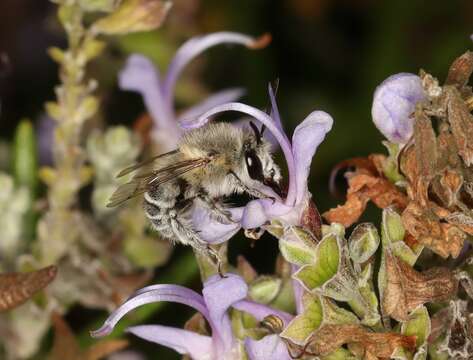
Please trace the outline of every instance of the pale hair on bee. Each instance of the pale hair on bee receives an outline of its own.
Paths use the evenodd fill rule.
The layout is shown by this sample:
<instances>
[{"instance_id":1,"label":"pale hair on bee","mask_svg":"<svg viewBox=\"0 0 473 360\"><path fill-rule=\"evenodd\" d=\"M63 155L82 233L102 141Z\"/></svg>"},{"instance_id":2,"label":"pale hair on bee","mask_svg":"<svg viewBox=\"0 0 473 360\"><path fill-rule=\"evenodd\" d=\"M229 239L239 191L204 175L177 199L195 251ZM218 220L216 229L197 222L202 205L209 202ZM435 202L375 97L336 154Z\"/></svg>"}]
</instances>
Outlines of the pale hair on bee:
<instances>
[{"instance_id":1,"label":"pale hair on bee","mask_svg":"<svg viewBox=\"0 0 473 360\"><path fill-rule=\"evenodd\" d=\"M118 178L135 171L132 181L120 186L112 196L107 206L112 207L117 206L138 195L144 195L144 210L154 229L163 237L175 242L190 246L207 256L220 267L220 260L216 252L199 235L194 229L190 221L189 211L193 205L205 207L216 221L224 223L233 222L230 212L223 207L223 199L233 194L245 193L257 198L274 198L274 192L280 195L281 172L278 166L273 160L270 143L263 138L264 127L260 130L251 121L248 128L240 128L228 123L210 123L202 127L189 131L183 135L176 150L156 156L146 161L128 168L119 173Z\"/></svg>"}]
</instances>

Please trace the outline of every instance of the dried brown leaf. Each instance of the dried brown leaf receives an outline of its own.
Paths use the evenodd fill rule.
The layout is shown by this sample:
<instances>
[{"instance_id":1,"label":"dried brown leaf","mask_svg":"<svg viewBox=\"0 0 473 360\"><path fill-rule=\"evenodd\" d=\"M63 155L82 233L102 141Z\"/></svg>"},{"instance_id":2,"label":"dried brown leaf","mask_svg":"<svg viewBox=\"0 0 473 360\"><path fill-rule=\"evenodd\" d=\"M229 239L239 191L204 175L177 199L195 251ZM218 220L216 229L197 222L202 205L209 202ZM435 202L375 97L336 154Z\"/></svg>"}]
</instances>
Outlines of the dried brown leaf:
<instances>
[{"instance_id":1,"label":"dried brown leaf","mask_svg":"<svg viewBox=\"0 0 473 360\"><path fill-rule=\"evenodd\" d=\"M52 318L54 329L54 338L53 347L50 356L50 360L61 360L65 359L72 360L83 360L81 357L81 351L72 331L68 325L62 317L58 314L53 314Z\"/></svg>"},{"instance_id":2,"label":"dried brown leaf","mask_svg":"<svg viewBox=\"0 0 473 360\"><path fill-rule=\"evenodd\" d=\"M313 334L307 347L308 353L316 355L326 355L345 344L356 344L363 349L365 358L370 358L374 359L381 358L390 358L396 348L401 347L410 350L415 349L416 341L415 336L407 336L395 333L375 333L368 330L359 325L348 324L332 325L323 325L323 326Z\"/></svg>"},{"instance_id":3,"label":"dried brown leaf","mask_svg":"<svg viewBox=\"0 0 473 360\"><path fill-rule=\"evenodd\" d=\"M302 227L312 232L316 239L320 240L322 237L322 221L321 216L314 202L310 200L307 207L304 210L302 214L301 223Z\"/></svg>"},{"instance_id":4,"label":"dried brown leaf","mask_svg":"<svg viewBox=\"0 0 473 360\"><path fill-rule=\"evenodd\" d=\"M96 343L84 351L81 350L73 332L63 318L58 314L53 314L52 319L55 332L53 346L49 358L51 360L99 360L117 351L124 349L129 343L125 340L104 340Z\"/></svg>"},{"instance_id":5,"label":"dried brown leaf","mask_svg":"<svg viewBox=\"0 0 473 360\"><path fill-rule=\"evenodd\" d=\"M473 52L469 51L456 58L450 67L445 84L446 85L455 85L459 87L465 86L468 82L471 75L473 71Z\"/></svg>"},{"instance_id":6,"label":"dried brown leaf","mask_svg":"<svg viewBox=\"0 0 473 360\"><path fill-rule=\"evenodd\" d=\"M122 275L120 276L115 276L107 273L105 270L101 269L98 273L98 276L109 285L113 290L111 297L112 301L118 306L124 302L133 292L147 284L152 277L152 271L146 271L139 273Z\"/></svg>"},{"instance_id":7,"label":"dried brown leaf","mask_svg":"<svg viewBox=\"0 0 473 360\"><path fill-rule=\"evenodd\" d=\"M473 164L473 118L466 104L462 98L460 93L454 86L444 86L445 97L446 96L448 120L453 136L454 136L459 153L466 165L469 166Z\"/></svg>"},{"instance_id":8,"label":"dried brown leaf","mask_svg":"<svg viewBox=\"0 0 473 360\"><path fill-rule=\"evenodd\" d=\"M128 346L128 341L123 339L117 339L115 340L106 340L100 341L92 346L86 351L82 358L84 360L99 360L104 358L109 355L118 351L122 350Z\"/></svg>"},{"instance_id":9,"label":"dried brown leaf","mask_svg":"<svg viewBox=\"0 0 473 360\"><path fill-rule=\"evenodd\" d=\"M246 283L250 283L252 281L256 279L257 275L258 275L256 271L252 266L246 259L244 256L240 255L237 258L237 269L240 275L242 276Z\"/></svg>"},{"instance_id":10,"label":"dried brown leaf","mask_svg":"<svg viewBox=\"0 0 473 360\"><path fill-rule=\"evenodd\" d=\"M458 281L450 270L446 268L433 268L421 273L416 271L408 264L388 252L385 257L386 265L386 277L387 283L384 291L382 307L385 314L398 321L406 321L410 312L420 305L430 302L435 302L447 300L456 293L458 285Z\"/></svg>"},{"instance_id":11,"label":"dried brown leaf","mask_svg":"<svg viewBox=\"0 0 473 360\"><path fill-rule=\"evenodd\" d=\"M335 222L340 223L347 227L356 222L363 213L367 204L370 200L380 208L385 208L389 206L394 205L401 209L406 208L408 199L397 187L384 178L372 174L367 171L362 169L350 175L349 180L349 188L347 194L347 199L344 205L339 206L324 213L323 216L329 223Z\"/></svg>"},{"instance_id":12,"label":"dried brown leaf","mask_svg":"<svg viewBox=\"0 0 473 360\"><path fill-rule=\"evenodd\" d=\"M198 313L196 313L184 324L184 329L187 330L203 335L209 335L209 332L206 321L202 314Z\"/></svg>"},{"instance_id":13,"label":"dried brown leaf","mask_svg":"<svg viewBox=\"0 0 473 360\"><path fill-rule=\"evenodd\" d=\"M466 237L466 234L458 227L454 225L440 221L440 219L449 214L445 209L439 207L432 203L429 203L429 207L425 208L415 202L411 202L402 214L402 219L405 229L420 243L426 246L444 258L451 256L455 258L459 255Z\"/></svg>"},{"instance_id":14,"label":"dried brown leaf","mask_svg":"<svg viewBox=\"0 0 473 360\"><path fill-rule=\"evenodd\" d=\"M50 266L39 270L27 273L18 273L0 274L0 312L8 310L20 305L30 299L33 295L47 286L55 277L57 273L57 266Z\"/></svg>"}]
</instances>

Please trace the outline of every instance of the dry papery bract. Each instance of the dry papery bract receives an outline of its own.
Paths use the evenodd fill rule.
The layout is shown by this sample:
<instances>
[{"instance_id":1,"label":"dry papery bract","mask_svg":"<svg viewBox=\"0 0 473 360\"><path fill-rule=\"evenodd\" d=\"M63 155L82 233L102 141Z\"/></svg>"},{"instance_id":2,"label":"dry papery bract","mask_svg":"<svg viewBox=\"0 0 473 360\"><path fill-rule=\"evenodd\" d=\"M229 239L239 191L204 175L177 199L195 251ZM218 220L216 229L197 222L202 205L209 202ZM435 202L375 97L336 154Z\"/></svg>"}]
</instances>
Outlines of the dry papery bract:
<instances>
[{"instance_id":1,"label":"dry papery bract","mask_svg":"<svg viewBox=\"0 0 473 360\"><path fill-rule=\"evenodd\" d=\"M448 358L461 359L470 359L473 352L473 316L467 302L462 300L451 300L448 307L443 308L432 316L431 324L432 328L428 341L431 346L435 346L437 352L447 354Z\"/></svg>"},{"instance_id":2,"label":"dry papery bract","mask_svg":"<svg viewBox=\"0 0 473 360\"><path fill-rule=\"evenodd\" d=\"M103 340L84 350L79 347L79 344L74 334L69 326L61 316L57 314L53 314L54 333L55 331L53 347L51 351L49 359L52 360L100 360L113 353L123 349L128 346L128 342L125 340Z\"/></svg>"},{"instance_id":3,"label":"dry papery bract","mask_svg":"<svg viewBox=\"0 0 473 360\"><path fill-rule=\"evenodd\" d=\"M14 273L0 274L0 312L6 311L18 306L25 302L38 292L47 286L56 277L57 271L57 266L49 266L45 268L27 273Z\"/></svg>"},{"instance_id":4,"label":"dry papery bract","mask_svg":"<svg viewBox=\"0 0 473 360\"><path fill-rule=\"evenodd\" d=\"M410 265L391 254L386 254L386 271L387 283L384 292L382 306L384 314L389 316L398 321L408 321L410 312L420 305L430 302L438 302L447 300L451 298L456 294L458 286L458 281L450 270L440 267L427 270L421 273L413 269Z\"/></svg>"},{"instance_id":5,"label":"dry papery bract","mask_svg":"<svg viewBox=\"0 0 473 360\"><path fill-rule=\"evenodd\" d=\"M327 355L338 349L342 346L348 344L350 345L350 350L362 358L372 360L390 358L396 348L402 347L408 350L414 350L416 346L416 340L415 336L408 336L393 332L381 333L376 333L369 330L360 325L354 324L325 324L313 334L304 347L296 346L290 343L288 345L294 358L301 358L306 355L309 356L322 356Z\"/></svg>"},{"instance_id":6,"label":"dry papery bract","mask_svg":"<svg viewBox=\"0 0 473 360\"><path fill-rule=\"evenodd\" d=\"M427 247L442 257L458 257L463 247L466 237L473 234L473 149L473 117L470 112L473 107L473 93L467 83L473 70L473 53L467 52L454 61L450 68L445 84L441 86L433 76L420 70L420 76L427 100L417 103L415 111L411 116L414 123L414 134L407 144L394 156L372 155L367 158L349 160L345 163L355 167L355 171L347 174L349 186L346 203L323 214L324 218L330 222L339 222L349 227L361 217L369 200L382 209L393 205L401 212L403 224L410 239ZM394 162L401 180L394 181L385 170Z\"/></svg>"}]
</instances>

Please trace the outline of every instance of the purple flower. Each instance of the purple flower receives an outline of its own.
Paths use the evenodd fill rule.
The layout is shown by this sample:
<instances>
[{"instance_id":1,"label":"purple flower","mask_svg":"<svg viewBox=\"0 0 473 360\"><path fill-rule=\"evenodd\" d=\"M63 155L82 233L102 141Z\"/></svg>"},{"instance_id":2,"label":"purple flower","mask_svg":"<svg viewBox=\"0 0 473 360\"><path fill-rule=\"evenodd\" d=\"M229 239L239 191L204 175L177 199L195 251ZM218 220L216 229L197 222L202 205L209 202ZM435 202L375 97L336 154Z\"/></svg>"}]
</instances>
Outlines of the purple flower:
<instances>
[{"instance_id":1,"label":"purple flower","mask_svg":"<svg viewBox=\"0 0 473 360\"><path fill-rule=\"evenodd\" d=\"M282 201L278 200L260 199L249 202L242 212L242 216L239 220L242 227L248 229L260 227L270 220L278 218L287 224L296 225L300 224L301 217L311 197L307 184L312 158L317 148L331 129L333 122L332 117L323 111L315 111L308 115L304 121L296 127L292 140L292 144L282 129L280 117L273 93L270 87L270 97L272 105L271 116L253 107L240 103L230 103L218 106L210 110L196 119L182 124L183 128L197 128L208 122L211 117L216 114L229 111L237 111L250 116L264 124L280 145L286 159L289 175L289 185L286 199Z\"/></svg>"},{"instance_id":2,"label":"purple flower","mask_svg":"<svg viewBox=\"0 0 473 360\"><path fill-rule=\"evenodd\" d=\"M423 89L421 79L416 75L408 73L400 73L391 76L381 83L377 88L374 94L372 109L372 117L374 122L377 127L390 142L404 144L408 142L413 132L413 119L411 116L418 102L425 100L426 96Z\"/></svg>"},{"instance_id":3,"label":"purple flower","mask_svg":"<svg viewBox=\"0 0 473 360\"><path fill-rule=\"evenodd\" d=\"M170 64L166 73L161 76L158 70L148 58L142 55L134 54L129 57L125 67L120 73L119 84L122 89L139 92L143 97L146 106L153 120L154 125L152 134L155 141L162 147L163 151L174 150L182 133L179 123L182 119L195 118L215 106L235 100L241 97L244 92L241 88L226 89L210 96L202 102L192 107L177 117L174 107L174 92L177 79L184 67L199 54L211 47L221 44L240 44L252 49L257 49L266 46L270 40L269 35L264 35L258 39L242 34L231 32L219 32L192 38L179 48Z\"/></svg>"},{"instance_id":4,"label":"purple flower","mask_svg":"<svg viewBox=\"0 0 473 360\"><path fill-rule=\"evenodd\" d=\"M246 340L244 344L234 336L228 311L232 306L239 310L250 313L258 320L262 320L265 316L273 314L281 318L286 324L292 319L291 315L245 299L249 290L242 278L233 274L227 274L225 278L215 276L208 279L204 284L203 295L200 295L192 290L176 285L156 285L146 287L138 291L128 300L110 315L101 328L90 333L94 337L101 337L109 334L120 319L129 312L139 306L158 301L170 301L188 305L200 312L207 321L211 329L212 335L208 336L177 328L157 325L144 325L131 327L127 331L142 338L171 348L181 354L188 354L193 360L223 360L236 360L243 359L245 347L250 360L273 359L290 359L286 349L279 339L270 338L257 341ZM259 357L259 354L263 354L270 357ZM274 344L277 340L282 344ZM271 357L273 353L278 355L275 357Z\"/></svg>"}]
</instances>

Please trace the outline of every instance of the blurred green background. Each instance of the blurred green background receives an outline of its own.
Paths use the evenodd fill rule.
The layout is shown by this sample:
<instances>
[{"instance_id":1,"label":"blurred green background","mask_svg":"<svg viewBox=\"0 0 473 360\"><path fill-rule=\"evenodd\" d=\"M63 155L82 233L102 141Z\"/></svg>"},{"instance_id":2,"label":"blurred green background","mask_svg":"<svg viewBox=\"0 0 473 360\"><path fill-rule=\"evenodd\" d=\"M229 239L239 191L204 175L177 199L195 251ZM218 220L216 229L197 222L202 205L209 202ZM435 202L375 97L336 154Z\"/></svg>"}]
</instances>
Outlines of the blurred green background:
<instances>
[{"instance_id":1,"label":"blurred green background","mask_svg":"<svg viewBox=\"0 0 473 360\"><path fill-rule=\"evenodd\" d=\"M373 91L378 84L391 74L401 72L416 72L422 68L443 79L452 60L471 47L470 35L473 31L473 1L453 1L299 0L251 0L229 1L205 0L177 0L164 27L155 32L129 35L113 41L106 53L89 70L99 80L102 105L99 124L131 124L145 110L139 95L118 90L115 76L129 53L140 52L147 54L163 69L178 46L192 35L224 30L237 31L254 35L270 32L274 41L264 50L250 52L240 47L230 48L219 47L211 50L190 66L186 79L178 88L178 105L187 105L203 97L205 92L231 86L243 86L248 91L243 101L262 108L267 104L267 82L280 78L278 100L284 126L289 132L314 109L325 110L335 118L335 124L313 162L310 188L321 212L338 203L328 192L328 178L332 167L343 159L384 151L380 142L382 138L371 122L370 110ZM10 142L15 128L22 116L37 119L43 114L43 103L54 98L53 86L58 82L56 65L45 54L49 46L64 46L64 37L54 18L55 7L46 0L0 0L0 54L6 54L9 60L0 62L0 139ZM265 237L252 246L242 238L234 239L230 246L232 258L242 252L261 272L271 272L278 244L269 237ZM134 339L134 347L149 351L149 359L175 359L178 355ZM151 321L180 325L192 312L185 310L177 314L168 308ZM74 309L68 319L76 329L81 329L83 313L93 316L84 309ZM180 248L174 258L188 251Z\"/></svg>"}]
</instances>

